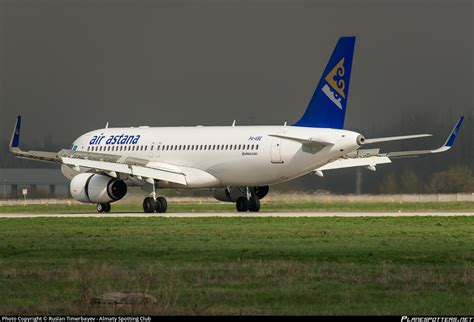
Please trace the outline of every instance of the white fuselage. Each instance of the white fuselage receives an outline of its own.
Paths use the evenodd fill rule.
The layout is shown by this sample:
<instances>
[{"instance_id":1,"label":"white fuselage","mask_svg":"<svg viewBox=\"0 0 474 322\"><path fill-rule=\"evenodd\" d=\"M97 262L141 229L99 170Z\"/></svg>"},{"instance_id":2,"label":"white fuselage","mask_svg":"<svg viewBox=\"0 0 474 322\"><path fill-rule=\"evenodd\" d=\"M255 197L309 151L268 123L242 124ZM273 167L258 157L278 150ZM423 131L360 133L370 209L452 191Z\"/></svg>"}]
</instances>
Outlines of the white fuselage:
<instances>
[{"instance_id":1,"label":"white fuselage","mask_svg":"<svg viewBox=\"0 0 474 322\"><path fill-rule=\"evenodd\" d=\"M344 130L287 126L246 126L208 127L199 126L195 127L160 127L110 128L94 130L83 135L74 141L73 148L78 151L116 155L149 160L153 164L165 163L174 166L200 170L215 177L211 180L205 180L195 184L190 184L184 188L205 188L272 185L293 179L306 174L359 148L357 138L360 134L355 132ZM281 135L294 138L313 139L333 143L314 150L304 146L300 141L269 136L270 135Z\"/></svg>"}]
</instances>

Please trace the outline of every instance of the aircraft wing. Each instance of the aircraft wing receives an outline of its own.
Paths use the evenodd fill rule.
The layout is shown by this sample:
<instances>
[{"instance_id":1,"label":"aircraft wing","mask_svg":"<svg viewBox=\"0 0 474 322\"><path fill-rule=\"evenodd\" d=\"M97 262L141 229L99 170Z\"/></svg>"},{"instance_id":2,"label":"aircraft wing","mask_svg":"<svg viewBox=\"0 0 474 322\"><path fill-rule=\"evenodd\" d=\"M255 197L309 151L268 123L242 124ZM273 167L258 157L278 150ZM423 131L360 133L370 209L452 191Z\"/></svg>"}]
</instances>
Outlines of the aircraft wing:
<instances>
[{"instance_id":1,"label":"aircraft wing","mask_svg":"<svg viewBox=\"0 0 474 322\"><path fill-rule=\"evenodd\" d=\"M391 163L393 159L411 157L417 157L423 155L441 153L449 150L453 145L464 118L465 117L460 117L445 143L439 148L431 150L405 151L400 151L381 153L379 148L371 149L361 149L346 155L339 159L331 162L312 171L321 176L323 175L323 171L337 169L355 167L365 167L373 171L377 170L375 165ZM371 144L377 142L383 142L395 140L429 136L426 133L421 135L374 139L368 139L365 144Z\"/></svg>"},{"instance_id":2,"label":"aircraft wing","mask_svg":"<svg viewBox=\"0 0 474 322\"><path fill-rule=\"evenodd\" d=\"M64 149L58 152L34 151L23 151L19 147L21 116L18 116L9 146L9 150L18 158L30 159L69 165L78 170L82 167L95 172L102 172L112 177L116 177L120 174L131 175L146 182L153 183L153 180L165 181L183 185L187 185L190 178L185 173L186 169L181 169L176 166L163 163L150 162L149 160L131 157L69 150ZM192 169L187 169L192 171L188 174L195 175L196 170ZM199 173L198 175L204 175Z\"/></svg>"}]
</instances>

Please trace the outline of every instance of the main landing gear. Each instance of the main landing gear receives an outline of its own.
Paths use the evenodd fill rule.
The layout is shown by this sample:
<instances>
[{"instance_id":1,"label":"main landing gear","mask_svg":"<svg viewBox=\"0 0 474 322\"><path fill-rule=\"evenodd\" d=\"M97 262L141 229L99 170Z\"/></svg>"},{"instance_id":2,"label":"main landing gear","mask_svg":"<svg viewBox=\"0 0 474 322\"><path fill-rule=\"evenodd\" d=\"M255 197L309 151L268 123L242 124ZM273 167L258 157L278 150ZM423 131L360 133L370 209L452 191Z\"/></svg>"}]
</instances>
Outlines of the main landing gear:
<instances>
[{"instance_id":1,"label":"main landing gear","mask_svg":"<svg viewBox=\"0 0 474 322\"><path fill-rule=\"evenodd\" d=\"M160 196L156 198L150 197L145 198L143 202L143 208L145 213L154 213L152 212L162 213L166 212L167 208L167 202L165 198Z\"/></svg>"},{"instance_id":2,"label":"main landing gear","mask_svg":"<svg viewBox=\"0 0 474 322\"><path fill-rule=\"evenodd\" d=\"M150 197L146 197L143 202L143 208L145 213L151 213L155 212L160 213L165 213L167 210L167 200L163 197L162 196L156 197L156 193L155 182L153 182L152 187L153 185L152 196Z\"/></svg>"},{"instance_id":3,"label":"main landing gear","mask_svg":"<svg viewBox=\"0 0 474 322\"><path fill-rule=\"evenodd\" d=\"M236 204L236 208L238 212L258 212L260 209L260 201L258 197L250 192L250 188L246 187L246 196L242 196L237 199Z\"/></svg>"},{"instance_id":4,"label":"main landing gear","mask_svg":"<svg viewBox=\"0 0 474 322\"><path fill-rule=\"evenodd\" d=\"M111 208L111 207L110 203L100 203L98 204L97 204L96 208L99 213L103 213L103 212L107 213L110 212Z\"/></svg>"}]
</instances>

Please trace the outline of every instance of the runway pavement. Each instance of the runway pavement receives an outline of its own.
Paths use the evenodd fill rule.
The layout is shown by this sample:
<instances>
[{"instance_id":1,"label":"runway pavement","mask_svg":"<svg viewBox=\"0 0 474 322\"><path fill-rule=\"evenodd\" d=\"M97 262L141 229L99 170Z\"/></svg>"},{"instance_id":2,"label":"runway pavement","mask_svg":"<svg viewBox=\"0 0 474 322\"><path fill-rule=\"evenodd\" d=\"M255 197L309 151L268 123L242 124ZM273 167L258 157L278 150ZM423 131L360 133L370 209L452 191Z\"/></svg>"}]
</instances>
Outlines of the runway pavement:
<instances>
[{"instance_id":1,"label":"runway pavement","mask_svg":"<svg viewBox=\"0 0 474 322\"><path fill-rule=\"evenodd\" d=\"M239 213L166 213L162 214L154 213L149 214L143 213L56 213L1 213L0 218L27 218L50 217L81 217L102 218L111 217L115 218L122 217L164 217L189 218L212 217L298 217L399 217L422 216L474 216L474 212L270 212L248 213Z\"/></svg>"}]
</instances>

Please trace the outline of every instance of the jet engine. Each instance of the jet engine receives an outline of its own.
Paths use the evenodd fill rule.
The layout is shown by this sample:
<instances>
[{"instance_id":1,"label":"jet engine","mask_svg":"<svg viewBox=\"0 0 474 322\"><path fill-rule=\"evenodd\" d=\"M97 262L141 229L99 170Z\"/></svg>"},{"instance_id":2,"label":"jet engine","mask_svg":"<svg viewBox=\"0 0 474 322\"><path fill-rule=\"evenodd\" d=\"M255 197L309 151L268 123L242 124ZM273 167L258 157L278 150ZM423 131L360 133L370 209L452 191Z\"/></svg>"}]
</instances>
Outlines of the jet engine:
<instances>
[{"instance_id":1,"label":"jet engine","mask_svg":"<svg viewBox=\"0 0 474 322\"><path fill-rule=\"evenodd\" d=\"M121 199L127 194L127 186L124 181L109 177L104 175L91 173L82 173L73 177L70 183L70 193L75 200L86 203L110 203Z\"/></svg>"},{"instance_id":2,"label":"jet engine","mask_svg":"<svg viewBox=\"0 0 474 322\"><path fill-rule=\"evenodd\" d=\"M217 200L225 202L236 202L238 198L243 196L246 197L246 190L244 186L239 188L228 188L230 189L222 188L216 188L210 189L212 194ZM254 195L261 199L267 195L269 191L269 186L260 186L258 187L250 187L250 192Z\"/></svg>"}]
</instances>

